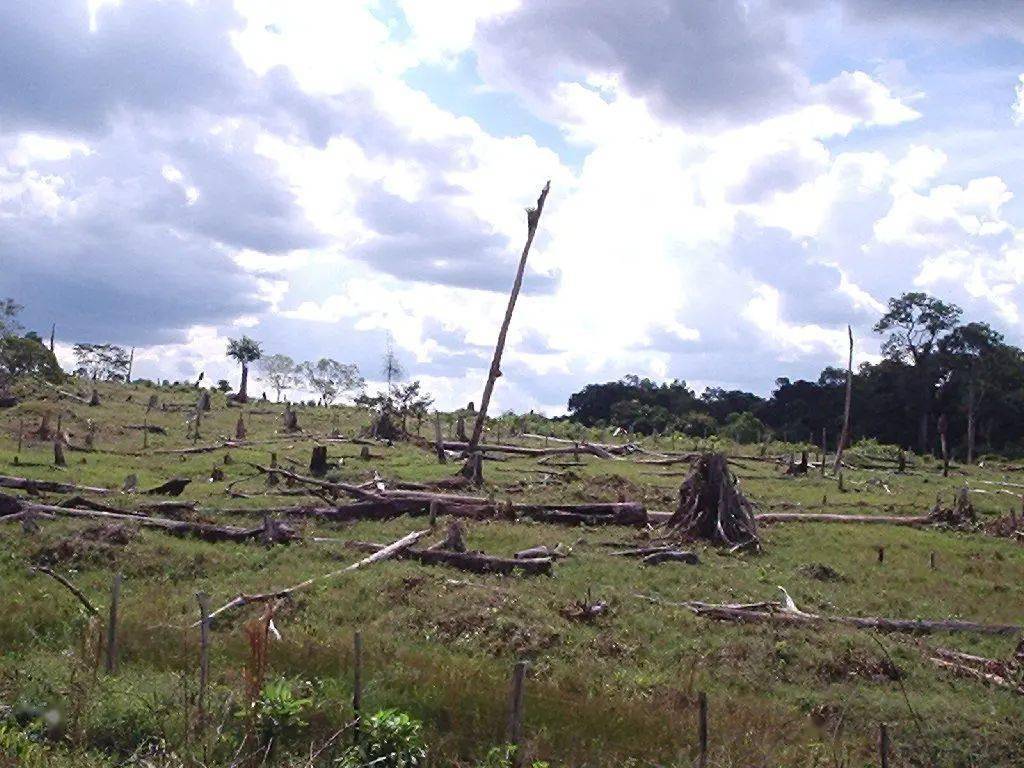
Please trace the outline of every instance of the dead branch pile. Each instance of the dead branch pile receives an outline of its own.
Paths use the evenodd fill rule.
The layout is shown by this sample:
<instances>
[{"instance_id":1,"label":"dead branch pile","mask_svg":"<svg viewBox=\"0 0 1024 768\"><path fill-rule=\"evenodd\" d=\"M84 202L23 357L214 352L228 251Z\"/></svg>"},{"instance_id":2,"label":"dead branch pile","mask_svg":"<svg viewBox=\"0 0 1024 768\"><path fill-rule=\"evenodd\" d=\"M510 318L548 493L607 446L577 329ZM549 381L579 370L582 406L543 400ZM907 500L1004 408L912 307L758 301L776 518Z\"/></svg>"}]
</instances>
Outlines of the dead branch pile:
<instances>
[{"instance_id":1,"label":"dead branch pile","mask_svg":"<svg viewBox=\"0 0 1024 768\"><path fill-rule=\"evenodd\" d=\"M1019 695L1024 695L1024 641L1020 641L1012 657L1006 660L991 659L940 647L930 652L929 659L932 663L962 677L974 679L1011 690Z\"/></svg>"},{"instance_id":2,"label":"dead branch pile","mask_svg":"<svg viewBox=\"0 0 1024 768\"><path fill-rule=\"evenodd\" d=\"M698 538L718 543L733 548L758 547L759 543L753 506L738 489L735 477L731 475L726 457L718 453L708 453L698 458L689 474L680 487L680 500L676 511L667 523L667 527L678 532L685 538Z\"/></svg>"},{"instance_id":3,"label":"dead branch pile","mask_svg":"<svg viewBox=\"0 0 1024 768\"><path fill-rule=\"evenodd\" d=\"M783 595L783 602L772 601L740 604L721 604L693 601L671 604L687 608L698 616L739 623L767 623L794 626L818 627L830 624L838 624L861 629L914 634L929 634L939 632L953 632L998 635L1017 635L1024 631L1024 627L1016 625L988 624L950 619L936 620L916 620L874 617L842 616L809 613L799 609L784 588L779 587ZM662 602L653 598L644 598L656 602Z\"/></svg>"}]
</instances>

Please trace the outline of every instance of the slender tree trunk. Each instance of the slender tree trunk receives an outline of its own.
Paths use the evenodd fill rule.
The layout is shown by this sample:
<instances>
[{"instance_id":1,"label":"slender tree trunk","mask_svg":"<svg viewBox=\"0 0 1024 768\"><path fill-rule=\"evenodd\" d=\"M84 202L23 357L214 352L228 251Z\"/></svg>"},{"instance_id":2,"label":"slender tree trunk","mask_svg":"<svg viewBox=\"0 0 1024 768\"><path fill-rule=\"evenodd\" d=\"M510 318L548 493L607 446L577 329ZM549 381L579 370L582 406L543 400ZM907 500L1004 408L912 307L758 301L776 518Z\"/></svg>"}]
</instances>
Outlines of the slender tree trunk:
<instances>
[{"instance_id":1,"label":"slender tree trunk","mask_svg":"<svg viewBox=\"0 0 1024 768\"><path fill-rule=\"evenodd\" d=\"M241 379L238 396L238 400L245 402L247 399L248 365L243 362L242 367Z\"/></svg>"},{"instance_id":2,"label":"slender tree trunk","mask_svg":"<svg viewBox=\"0 0 1024 768\"><path fill-rule=\"evenodd\" d=\"M528 234L497 341L488 377L483 393L479 410L468 446L468 451L472 452L480 442L489 403L496 379L501 375L500 364L512 315L522 284L527 259L550 187L550 180L542 190L537 202L536 208L527 210L528 226Z\"/></svg>"},{"instance_id":3,"label":"slender tree trunk","mask_svg":"<svg viewBox=\"0 0 1024 768\"><path fill-rule=\"evenodd\" d=\"M976 433L975 392L975 384L973 378L969 381L968 392L967 435L966 460L968 464L973 464L974 460Z\"/></svg>"},{"instance_id":4,"label":"slender tree trunk","mask_svg":"<svg viewBox=\"0 0 1024 768\"><path fill-rule=\"evenodd\" d=\"M132 347L131 350L128 365L126 376L126 383L131 383L131 380L133 364L135 347Z\"/></svg>"},{"instance_id":5,"label":"slender tree trunk","mask_svg":"<svg viewBox=\"0 0 1024 768\"><path fill-rule=\"evenodd\" d=\"M835 461L833 467L833 472L838 472L841 466L843 450L850 439L851 421L852 389L852 374L853 342L852 329L848 324L849 352L844 409L844 419L842 431L837 445Z\"/></svg>"}]
</instances>

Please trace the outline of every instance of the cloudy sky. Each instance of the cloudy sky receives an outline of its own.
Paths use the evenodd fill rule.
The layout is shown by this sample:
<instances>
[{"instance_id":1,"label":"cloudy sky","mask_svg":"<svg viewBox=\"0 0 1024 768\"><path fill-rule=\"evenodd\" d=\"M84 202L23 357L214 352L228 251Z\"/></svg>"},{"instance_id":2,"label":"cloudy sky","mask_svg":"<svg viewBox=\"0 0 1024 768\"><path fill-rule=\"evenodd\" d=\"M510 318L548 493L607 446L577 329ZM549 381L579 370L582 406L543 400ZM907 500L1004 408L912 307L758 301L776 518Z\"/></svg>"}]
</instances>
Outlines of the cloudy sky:
<instances>
[{"instance_id":1,"label":"cloudy sky","mask_svg":"<svg viewBox=\"0 0 1024 768\"><path fill-rule=\"evenodd\" d=\"M580 385L630 373L767 392L778 375L814 377L822 366L843 361L846 322L854 326L860 360L878 352L870 329L889 295L916 288L947 298L1024 344L1024 7L1020 0L503 0L235 0L35 0L0 3L0 291L26 305L23 322L45 334L55 321L62 358L79 340L135 345L137 375L166 378L238 376L223 354L227 338L245 333L298 360L325 357L358 363L368 379L379 378L379 358L389 334L406 366L447 407L478 399L526 228L524 210L549 178L552 188L513 325L496 407L558 411Z\"/></svg>"}]
</instances>

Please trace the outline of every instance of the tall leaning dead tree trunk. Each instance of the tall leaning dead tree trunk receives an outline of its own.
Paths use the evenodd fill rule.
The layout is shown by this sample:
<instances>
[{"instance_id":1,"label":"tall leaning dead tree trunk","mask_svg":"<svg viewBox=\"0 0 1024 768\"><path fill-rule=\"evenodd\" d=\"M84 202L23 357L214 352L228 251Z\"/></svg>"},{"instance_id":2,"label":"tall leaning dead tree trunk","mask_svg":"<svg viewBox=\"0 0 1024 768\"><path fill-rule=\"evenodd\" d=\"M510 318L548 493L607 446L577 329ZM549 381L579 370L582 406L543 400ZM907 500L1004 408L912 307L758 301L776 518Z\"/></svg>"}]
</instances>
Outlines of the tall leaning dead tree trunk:
<instances>
[{"instance_id":1,"label":"tall leaning dead tree trunk","mask_svg":"<svg viewBox=\"0 0 1024 768\"><path fill-rule=\"evenodd\" d=\"M852 329L848 324L849 348L848 368L847 372L843 427L836 451L836 456L833 468L833 472L838 472L842 464L842 457L844 449L850 438L851 423L852 377L853 343Z\"/></svg>"},{"instance_id":2,"label":"tall leaning dead tree trunk","mask_svg":"<svg viewBox=\"0 0 1024 768\"><path fill-rule=\"evenodd\" d=\"M521 288L528 256L550 186L549 180L539 195L536 207L527 209L528 236L519 263L517 272L497 341L493 358L472 433L466 451L471 454L475 451L481 439L490 398L497 378L501 376L500 364L513 311Z\"/></svg>"}]
</instances>

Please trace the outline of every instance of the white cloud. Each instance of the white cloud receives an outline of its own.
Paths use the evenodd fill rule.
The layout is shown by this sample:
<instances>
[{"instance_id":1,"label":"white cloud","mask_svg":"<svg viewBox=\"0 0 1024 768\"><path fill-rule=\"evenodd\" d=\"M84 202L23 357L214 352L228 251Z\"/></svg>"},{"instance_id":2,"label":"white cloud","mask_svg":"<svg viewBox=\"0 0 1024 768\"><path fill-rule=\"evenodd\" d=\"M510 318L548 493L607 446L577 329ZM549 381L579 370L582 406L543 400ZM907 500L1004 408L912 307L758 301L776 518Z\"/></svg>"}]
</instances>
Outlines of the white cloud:
<instances>
[{"instance_id":1,"label":"white cloud","mask_svg":"<svg viewBox=\"0 0 1024 768\"><path fill-rule=\"evenodd\" d=\"M1015 100L1012 106L1012 117L1015 125L1024 125L1024 74L1020 74L1015 91Z\"/></svg>"}]
</instances>

